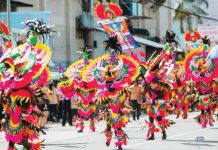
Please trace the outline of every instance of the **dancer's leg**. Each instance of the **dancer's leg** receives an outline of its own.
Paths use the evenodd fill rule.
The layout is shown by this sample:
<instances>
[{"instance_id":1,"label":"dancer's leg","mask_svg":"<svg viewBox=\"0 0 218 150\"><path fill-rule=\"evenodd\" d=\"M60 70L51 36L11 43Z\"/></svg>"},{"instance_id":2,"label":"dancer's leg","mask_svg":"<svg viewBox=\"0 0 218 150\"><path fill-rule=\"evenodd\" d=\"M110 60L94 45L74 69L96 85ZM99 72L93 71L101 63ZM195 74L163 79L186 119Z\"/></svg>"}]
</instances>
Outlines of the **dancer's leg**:
<instances>
[{"instance_id":1,"label":"dancer's leg","mask_svg":"<svg viewBox=\"0 0 218 150\"><path fill-rule=\"evenodd\" d=\"M107 123L107 127L104 132L106 137L106 146L109 146L112 138L112 134L113 134L111 130L111 126L108 124Z\"/></svg>"},{"instance_id":2,"label":"dancer's leg","mask_svg":"<svg viewBox=\"0 0 218 150\"><path fill-rule=\"evenodd\" d=\"M93 113L90 117L90 128L94 133L95 131L95 123L93 115Z\"/></svg>"},{"instance_id":3,"label":"dancer's leg","mask_svg":"<svg viewBox=\"0 0 218 150\"><path fill-rule=\"evenodd\" d=\"M22 143L25 149L30 150L31 149L31 145L28 141L28 138L26 137L24 138L23 139Z\"/></svg>"},{"instance_id":4,"label":"dancer's leg","mask_svg":"<svg viewBox=\"0 0 218 150\"><path fill-rule=\"evenodd\" d=\"M115 143L116 147L118 147L119 150L122 150L122 145L126 145L127 143L125 132L120 128L118 128L118 131L117 129L115 134L116 136L118 141Z\"/></svg>"},{"instance_id":5,"label":"dancer's leg","mask_svg":"<svg viewBox=\"0 0 218 150\"><path fill-rule=\"evenodd\" d=\"M147 140L155 140L154 133L154 127L155 129L154 124L154 118L150 117L149 118L149 127L147 135Z\"/></svg>"},{"instance_id":6,"label":"dancer's leg","mask_svg":"<svg viewBox=\"0 0 218 150\"><path fill-rule=\"evenodd\" d=\"M77 132L83 132L84 128L84 121L82 117L79 119L79 126L80 130Z\"/></svg>"},{"instance_id":7,"label":"dancer's leg","mask_svg":"<svg viewBox=\"0 0 218 150\"><path fill-rule=\"evenodd\" d=\"M14 150L14 146L16 144L11 141L9 141L9 143L8 150Z\"/></svg>"}]
</instances>

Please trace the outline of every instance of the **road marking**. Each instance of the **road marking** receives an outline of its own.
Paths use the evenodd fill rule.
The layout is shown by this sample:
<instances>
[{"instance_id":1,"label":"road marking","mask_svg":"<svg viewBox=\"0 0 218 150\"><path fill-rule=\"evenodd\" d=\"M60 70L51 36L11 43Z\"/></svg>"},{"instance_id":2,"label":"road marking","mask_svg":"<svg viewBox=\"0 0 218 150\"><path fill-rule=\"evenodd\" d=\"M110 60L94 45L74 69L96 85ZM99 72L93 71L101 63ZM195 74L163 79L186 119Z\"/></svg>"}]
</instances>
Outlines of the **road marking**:
<instances>
[{"instance_id":1,"label":"road marking","mask_svg":"<svg viewBox=\"0 0 218 150\"><path fill-rule=\"evenodd\" d=\"M185 135L187 135L193 133L203 132L209 129L212 129L210 128L206 128L204 129L200 129L196 130L192 131L194 130L186 132L174 135L167 137L167 139L170 139L175 137L179 137ZM139 143L126 146L125 147L125 148L129 148L143 145L147 144L152 142L163 141L162 139L156 139L158 140L153 140ZM211 127L213 128L217 128L218 126L213 126L215 127Z\"/></svg>"},{"instance_id":2,"label":"road marking","mask_svg":"<svg viewBox=\"0 0 218 150\"><path fill-rule=\"evenodd\" d=\"M97 132L93 133L87 134L79 133L77 133L82 135L70 136L59 139L49 140L46 139L45 142L45 144L54 143L52 142L62 141L70 139L78 138L90 136L97 135ZM74 133L73 133L74 135L76 134Z\"/></svg>"},{"instance_id":3,"label":"road marking","mask_svg":"<svg viewBox=\"0 0 218 150\"><path fill-rule=\"evenodd\" d=\"M101 133L100 131L90 132L92 131L88 132L78 133L76 129L76 131L71 130L70 132L72 132L71 135L71 136L69 136L65 137L67 136L60 138L62 139L57 139L49 140L47 136L46 138L46 134L43 138L45 138L45 144L49 144L55 142L57 142L61 140L61 141L71 139L84 137L96 135L101 134ZM65 130L62 132L69 132L69 130ZM50 132L54 132L56 130L50 130ZM97 126L96 129L100 128L101 127ZM47 133L49 136L49 131ZM73 134L75 136L72 136ZM88 124L87 127L88 129ZM67 135L69 135L68 133Z\"/></svg>"}]
</instances>

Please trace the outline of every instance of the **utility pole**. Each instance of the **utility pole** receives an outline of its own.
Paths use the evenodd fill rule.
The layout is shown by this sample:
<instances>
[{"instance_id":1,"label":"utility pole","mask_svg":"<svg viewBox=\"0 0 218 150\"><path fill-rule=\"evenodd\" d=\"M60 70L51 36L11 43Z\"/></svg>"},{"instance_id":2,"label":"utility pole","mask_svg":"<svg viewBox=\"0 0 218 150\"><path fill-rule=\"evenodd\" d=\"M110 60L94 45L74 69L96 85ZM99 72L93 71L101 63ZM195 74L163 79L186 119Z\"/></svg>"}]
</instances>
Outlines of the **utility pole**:
<instances>
[{"instance_id":1,"label":"utility pole","mask_svg":"<svg viewBox=\"0 0 218 150\"><path fill-rule=\"evenodd\" d=\"M10 31L11 31L11 0L7 0L7 24Z\"/></svg>"},{"instance_id":2,"label":"utility pole","mask_svg":"<svg viewBox=\"0 0 218 150\"><path fill-rule=\"evenodd\" d=\"M7 24L10 31L11 31L11 21L10 23L11 16L10 18L11 12L11 0L7 0Z\"/></svg>"}]
</instances>

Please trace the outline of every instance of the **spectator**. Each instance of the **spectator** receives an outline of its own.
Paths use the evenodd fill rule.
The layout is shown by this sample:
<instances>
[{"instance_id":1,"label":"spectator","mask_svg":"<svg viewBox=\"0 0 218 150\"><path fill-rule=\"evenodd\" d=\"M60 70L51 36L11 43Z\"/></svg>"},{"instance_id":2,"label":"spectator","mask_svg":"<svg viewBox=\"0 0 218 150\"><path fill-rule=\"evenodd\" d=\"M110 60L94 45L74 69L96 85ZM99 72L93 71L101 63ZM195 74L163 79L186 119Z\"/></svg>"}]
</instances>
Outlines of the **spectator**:
<instances>
[{"instance_id":1,"label":"spectator","mask_svg":"<svg viewBox=\"0 0 218 150\"><path fill-rule=\"evenodd\" d=\"M49 101L48 103L48 98L46 94L46 91L48 91L48 88L45 86L41 88L42 93L43 95L42 99L43 99L38 106L39 110L43 113L43 116L41 117L39 117L39 126L43 128L45 128L46 123L47 125L48 113L49 113L48 110L48 105Z\"/></svg>"},{"instance_id":2,"label":"spectator","mask_svg":"<svg viewBox=\"0 0 218 150\"><path fill-rule=\"evenodd\" d=\"M61 94L59 94L59 98L58 111L58 118L61 119L63 119L63 113L64 109L63 111L64 107L64 96ZM60 93L61 93L59 89L58 91ZM62 121L63 121L64 120L62 120Z\"/></svg>"},{"instance_id":3,"label":"spectator","mask_svg":"<svg viewBox=\"0 0 218 150\"><path fill-rule=\"evenodd\" d=\"M48 106L49 110L49 120L53 122L57 122L58 120L58 115L57 110L59 101L59 97L56 87L55 88L54 84L50 83L49 86L48 94L47 94L49 102L49 108Z\"/></svg>"},{"instance_id":4,"label":"spectator","mask_svg":"<svg viewBox=\"0 0 218 150\"><path fill-rule=\"evenodd\" d=\"M65 98L63 101L62 105L63 107L62 106L63 111L62 122L62 126L65 126L67 118L68 120L68 122L71 127L72 125L72 119L71 104L71 100Z\"/></svg>"},{"instance_id":5,"label":"spectator","mask_svg":"<svg viewBox=\"0 0 218 150\"><path fill-rule=\"evenodd\" d=\"M141 109L140 106L142 103L142 92L143 94L142 88L138 85L138 81L137 80L133 82L133 86L131 88L131 92L130 99L132 106L133 110L132 113L134 123L136 120L136 112L137 114L137 122L139 122L140 110Z\"/></svg>"},{"instance_id":6,"label":"spectator","mask_svg":"<svg viewBox=\"0 0 218 150\"><path fill-rule=\"evenodd\" d=\"M78 117L78 100L77 96L74 96L71 102L71 106L72 116L72 121L75 122L76 122L76 121Z\"/></svg>"}]
</instances>

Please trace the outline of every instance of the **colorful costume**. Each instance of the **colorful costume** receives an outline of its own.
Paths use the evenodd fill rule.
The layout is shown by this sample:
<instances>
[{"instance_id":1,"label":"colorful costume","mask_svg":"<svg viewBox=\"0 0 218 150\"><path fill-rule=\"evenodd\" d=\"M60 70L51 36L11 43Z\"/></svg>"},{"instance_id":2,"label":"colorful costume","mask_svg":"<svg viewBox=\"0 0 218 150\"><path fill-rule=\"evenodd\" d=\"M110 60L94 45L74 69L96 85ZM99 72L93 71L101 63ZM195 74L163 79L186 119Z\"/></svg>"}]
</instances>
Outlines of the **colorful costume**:
<instances>
[{"instance_id":1,"label":"colorful costume","mask_svg":"<svg viewBox=\"0 0 218 150\"><path fill-rule=\"evenodd\" d=\"M172 90L171 101L171 102L175 108L174 110L176 115L177 115L177 119L181 114L183 118L183 119L187 119L188 115L189 108L191 104L191 100L194 99L194 95L195 96L192 92L194 91L188 88L188 81L186 77L185 73L183 69L183 62L177 62L174 64L174 68L171 71L168 76L169 79L168 80Z\"/></svg>"},{"instance_id":2,"label":"colorful costume","mask_svg":"<svg viewBox=\"0 0 218 150\"><path fill-rule=\"evenodd\" d=\"M97 93L98 86L96 81L95 79L87 80L89 81L84 81L81 76L81 75L83 71L86 67L92 60L90 58L91 53L91 49L88 49L87 47L80 51L78 52L81 53L82 59L77 61L71 65L70 66L67 70L66 72L66 76L68 76L72 81L74 85L75 94L80 98L79 104L78 113L80 116L79 120L75 123L75 127L79 127L79 131L77 132L83 132L84 126L84 119L90 119L90 128L93 132L95 131L95 127L94 114L96 109L95 102L95 97Z\"/></svg>"},{"instance_id":3,"label":"colorful costume","mask_svg":"<svg viewBox=\"0 0 218 150\"><path fill-rule=\"evenodd\" d=\"M7 26L2 22L0 22L0 58L6 50L11 47L11 39L10 32ZM1 130L3 125L2 121L4 118L3 102L2 96L0 99L0 130ZM2 90L1 93L2 95Z\"/></svg>"},{"instance_id":4,"label":"colorful costume","mask_svg":"<svg viewBox=\"0 0 218 150\"><path fill-rule=\"evenodd\" d=\"M82 75L84 81L88 81L91 78L95 78L101 87L99 93L97 103L103 107L104 112L103 114L106 120L107 126L105 133L107 139L106 141L106 145L109 146L113 134L111 130L113 128L115 131L115 136L117 137L118 141L115 143L118 148L121 149L123 144L126 145L127 143L125 134L121 127L125 127L128 122L127 116L125 115L126 111L125 101L127 96L127 88L130 83L138 76L140 71L139 67L139 63L131 57L129 56L122 55L122 51L121 47L118 43L117 36L111 37L106 41L104 42L106 47L105 49L109 51L109 54L103 55L96 59L87 66Z\"/></svg>"},{"instance_id":5,"label":"colorful costume","mask_svg":"<svg viewBox=\"0 0 218 150\"><path fill-rule=\"evenodd\" d=\"M14 144L20 143L27 149L35 150L39 150L41 146L41 141L36 141L39 137L39 132L41 129L37 124L37 118L41 113L36 106L39 100L36 96L40 96L37 92L37 83L40 84L40 82L45 82L44 78L40 78L40 75L45 72L45 68L51 56L51 52L49 47L42 43L37 42L33 45L30 43L24 43L19 46L12 49L7 50L3 55L0 60L0 87L3 91L2 95L3 99L4 109L6 113L4 129L6 134L6 140L9 141L9 145L8 150L14 150Z\"/></svg>"},{"instance_id":6,"label":"colorful costume","mask_svg":"<svg viewBox=\"0 0 218 150\"><path fill-rule=\"evenodd\" d=\"M208 125L213 126L214 119L213 118L213 112L215 111L217 102L214 98L215 92L216 91L214 87L212 89L212 82L216 82L214 80L217 78L218 74L217 70L218 68L218 64L217 66L218 59L216 58L207 58L208 55L210 50L208 43L200 43L190 47L190 51L187 55L185 60L184 67L186 74L195 84L196 93L198 94L198 98L197 107L201 112L201 114L200 115L196 117L196 119L200 125L204 128ZM208 40L203 40L203 42L204 42Z\"/></svg>"},{"instance_id":7,"label":"colorful costume","mask_svg":"<svg viewBox=\"0 0 218 150\"><path fill-rule=\"evenodd\" d=\"M90 76L95 78L101 87L98 98L98 103L103 106L104 113L103 113L107 123L107 127L105 131L106 139L107 137L106 144L109 147L112 136L112 127L115 131L115 135L118 140L115 144L118 149L122 149L122 144L127 145L126 135L122 129L122 127L125 127L128 121L125 113L128 109L125 102L126 100L128 91L127 88L136 78L139 75L140 71L138 60L133 57L127 56L122 54L130 55L135 49L140 47L134 39L128 30L128 26L125 20L125 17L122 17L122 10L117 4L112 2L107 4L107 8L103 6L99 1L96 7L96 14L98 18L102 20L98 22L102 27L109 35L109 40L104 41L106 51L109 51L109 54L104 55L94 60L86 69L83 74L83 78L86 82L90 77Z\"/></svg>"},{"instance_id":8,"label":"colorful costume","mask_svg":"<svg viewBox=\"0 0 218 150\"><path fill-rule=\"evenodd\" d=\"M147 71L145 75L145 89L147 100L145 107L149 116L149 122L145 121L146 125L148 125L149 129L146 137L148 141L149 140L154 140L154 132L160 132L160 130L163 134L162 138L163 140L167 138L166 132L166 128L170 126L170 124L174 124L173 123L172 121L165 118L168 114L168 111L173 109L172 108L170 104L171 95L170 86L168 82L166 79L167 74L172 66L174 62L174 57L171 51L172 50L171 43L169 42L174 42L175 34L172 32L167 32L166 37L165 39L167 43L166 44L163 51L157 56L153 59L148 59L150 60L146 63L147 67ZM154 121L156 121L159 128L155 127Z\"/></svg>"}]
</instances>

